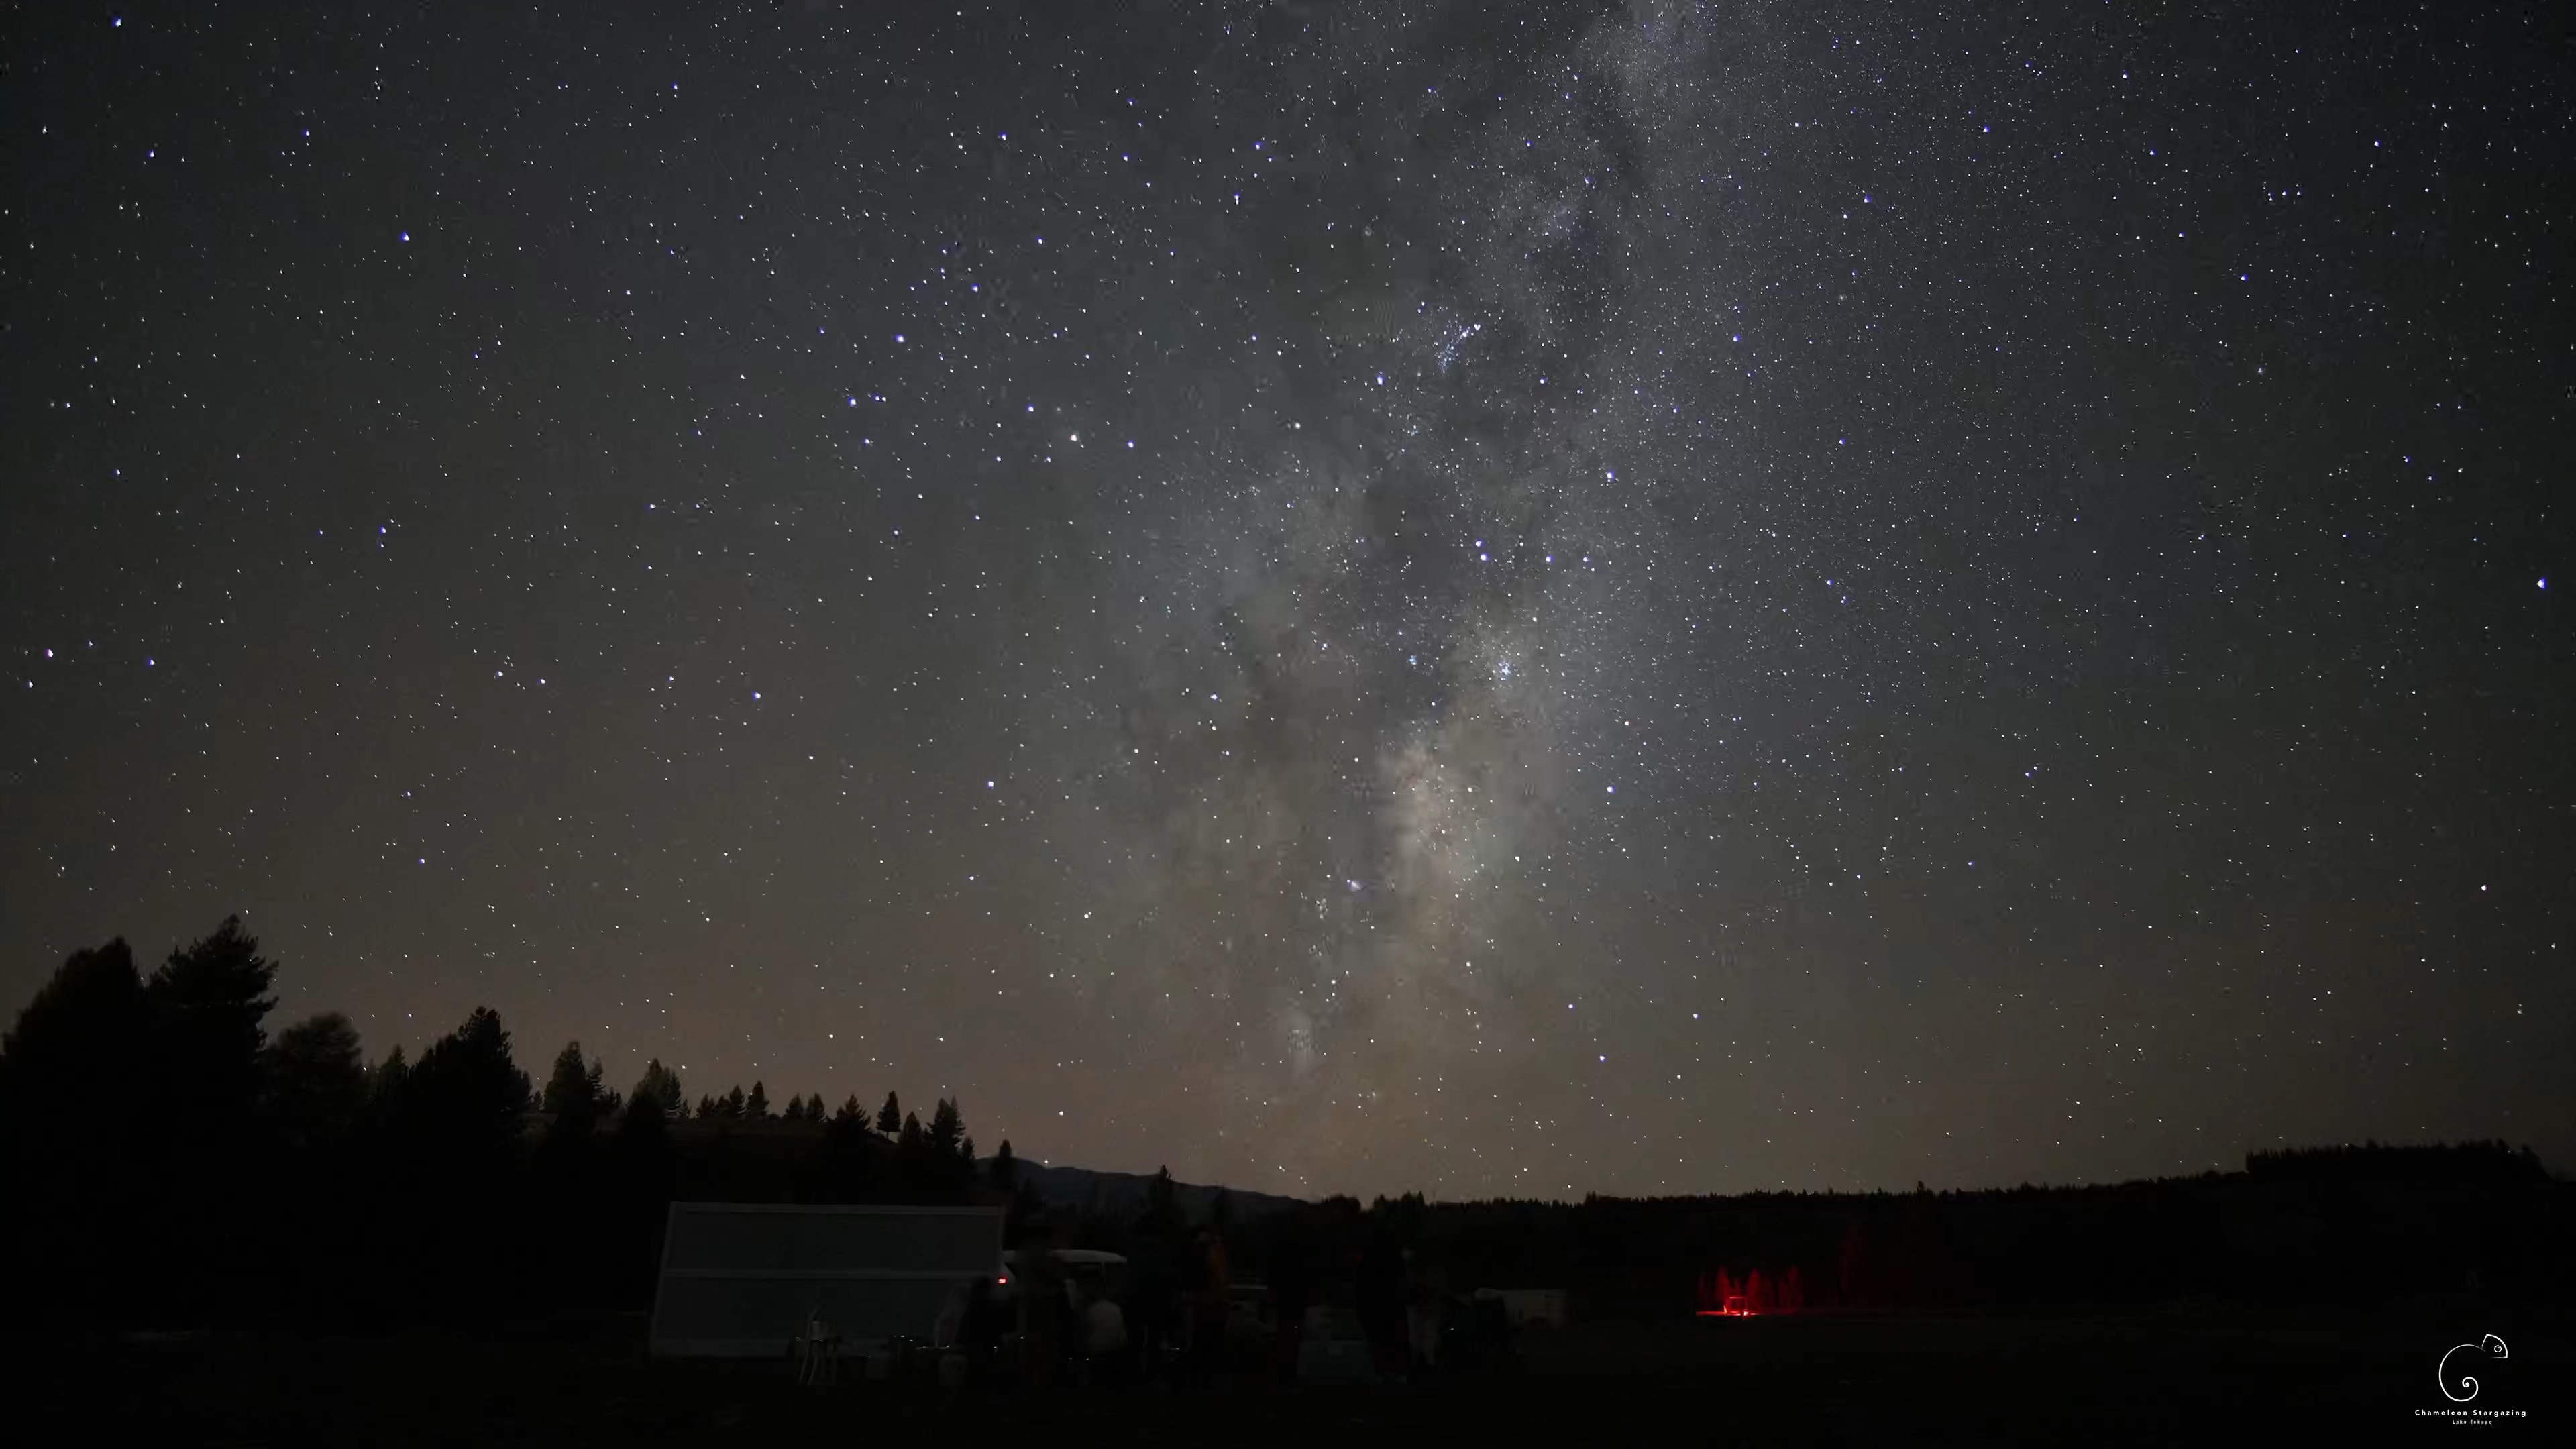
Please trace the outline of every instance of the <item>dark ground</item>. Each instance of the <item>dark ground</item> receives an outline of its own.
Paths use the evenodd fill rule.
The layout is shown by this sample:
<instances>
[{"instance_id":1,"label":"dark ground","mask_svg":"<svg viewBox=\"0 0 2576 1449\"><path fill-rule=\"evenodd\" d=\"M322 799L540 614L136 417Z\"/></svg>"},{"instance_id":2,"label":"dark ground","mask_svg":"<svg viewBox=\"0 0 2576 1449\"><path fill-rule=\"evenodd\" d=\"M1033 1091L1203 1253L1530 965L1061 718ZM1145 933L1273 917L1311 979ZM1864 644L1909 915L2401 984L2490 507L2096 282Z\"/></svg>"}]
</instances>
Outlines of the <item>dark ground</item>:
<instances>
[{"instance_id":1,"label":"dark ground","mask_svg":"<svg viewBox=\"0 0 2576 1449\"><path fill-rule=\"evenodd\" d=\"M2132 1313L1819 1315L1633 1325L1597 1324L1523 1334L1515 1370L1404 1386L1282 1389L1247 1375L1209 1387L981 1393L899 1382L800 1388L785 1364L661 1363L642 1357L640 1319L595 1319L494 1336L212 1336L114 1341L68 1355L13 1354L39 1390L20 1407L53 1416L89 1443L578 1445L867 1443L1080 1444L1666 1443L1758 1433L1799 1443L2163 1442L2263 1432L2364 1443L2399 1434L2472 1430L2564 1442L2576 1376L2576 1336L2564 1320L2483 1321L2476 1313L2433 1307L2370 1314L2257 1312L2215 1307ZM2418 1417L2417 1409L2448 1408L2434 1387L2441 1351L2493 1331L2509 1342L2510 1362L2484 1365L2476 1409L2524 1410L2529 1417L2470 1425Z\"/></svg>"}]
</instances>

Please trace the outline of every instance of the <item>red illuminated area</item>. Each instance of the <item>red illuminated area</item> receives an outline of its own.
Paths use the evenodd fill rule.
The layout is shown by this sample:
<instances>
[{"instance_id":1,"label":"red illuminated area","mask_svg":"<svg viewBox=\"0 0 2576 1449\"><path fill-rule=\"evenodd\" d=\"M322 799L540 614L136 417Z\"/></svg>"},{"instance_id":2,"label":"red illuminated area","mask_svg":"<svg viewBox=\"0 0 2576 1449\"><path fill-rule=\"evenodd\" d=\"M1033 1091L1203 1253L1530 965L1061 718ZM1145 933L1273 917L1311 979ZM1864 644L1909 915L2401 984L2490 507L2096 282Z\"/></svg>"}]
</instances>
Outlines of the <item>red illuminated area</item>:
<instances>
[{"instance_id":1,"label":"red illuminated area","mask_svg":"<svg viewBox=\"0 0 2576 1449\"><path fill-rule=\"evenodd\" d=\"M1795 1265L1776 1273L1753 1267L1740 1280L1724 1268L1700 1275L1696 1285L1697 1317L1747 1317L1800 1312L1805 1306L1805 1291L1801 1272Z\"/></svg>"}]
</instances>

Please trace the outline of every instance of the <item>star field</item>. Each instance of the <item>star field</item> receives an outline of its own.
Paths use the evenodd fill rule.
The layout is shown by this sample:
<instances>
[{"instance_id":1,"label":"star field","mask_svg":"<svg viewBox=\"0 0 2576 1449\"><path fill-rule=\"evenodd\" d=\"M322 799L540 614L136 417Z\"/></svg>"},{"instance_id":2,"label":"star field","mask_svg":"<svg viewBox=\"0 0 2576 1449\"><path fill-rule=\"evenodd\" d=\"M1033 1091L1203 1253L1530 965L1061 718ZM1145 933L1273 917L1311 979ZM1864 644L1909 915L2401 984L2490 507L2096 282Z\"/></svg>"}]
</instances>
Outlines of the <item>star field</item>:
<instances>
[{"instance_id":1,"label":"star field","mask_svg":"<svg viewBox=\"0 0 2576 1449\"><path fill-rule=\"evenodd\" d=\"M658 1056L701 1090L960 1097L978 1137L1040 1157L1281 1191L1531 1195L2097 1180L2218 1165L2277 1142L2494 1136L2572 1152L2567 617L2569 60L2536 10L2324 9L2256 24L2108 6L1962 16L1922 6L799 4L465 14L65 10L10 22L0 257L0 981L22 1002L67 951L122 932L153 953L239 909L280 962L289 1011L347 1009L376 1054L498 1006L531 1063L574 1036L625 1079Z\"/></svg>"}]
</instances>

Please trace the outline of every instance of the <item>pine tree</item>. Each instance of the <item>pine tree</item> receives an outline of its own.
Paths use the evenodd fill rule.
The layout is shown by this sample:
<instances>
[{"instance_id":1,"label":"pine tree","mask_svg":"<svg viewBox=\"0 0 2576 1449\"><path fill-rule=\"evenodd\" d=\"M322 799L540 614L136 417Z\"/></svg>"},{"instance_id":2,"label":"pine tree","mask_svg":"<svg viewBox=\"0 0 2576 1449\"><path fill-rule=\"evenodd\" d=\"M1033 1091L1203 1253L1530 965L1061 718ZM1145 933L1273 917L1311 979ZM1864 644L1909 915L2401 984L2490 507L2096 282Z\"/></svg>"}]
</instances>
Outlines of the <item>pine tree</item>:
<instances>
[{"instance_id":1,"label":"pine tree","mask_svg":"<svg viewBox=\"0 0 2576 1449\"><path fill-rule=\"evenodd\" d=\"M577 1040L567 1043L555 1060L542 1095L542 1110L559 1120L571 1115L589 1116L597 1100L592 1087L591 1072Z\"/></svg>"},{"instance_id":2,"label":"pine tree","mask_svg":"<svg viewBox=\"0 0 2576 1449\"><path fill-rule=\"evenodd\" d=\"M528 1075L512 1062L509 1036L497 1012L478 1006L461 1027L431 1045L408 1075L401 1095L399 1114L409 1129L450 1150L493 1153L515 1145L533 1094Z\"/></svg>"},{"instance_id":3,"label":"pine tree","mask_svg":"<svg viewBox=\"0 0 2576 1449\"><path fill-rule=\"evenodd\" d=\"M173 952L146 984L145 993L155 1018L152 1058L157 1095L177 1109L179 1132L196 1132L217 1123L244 1121L257 1091L259 1055L265 1044L261 1021L276 1002L268 993L276 971L236 916L228 917L215 933Z\"/></svg>"},{"instance_id":4,"label":"pine tree","mask_svg":"<svg viewBox=\"0 0 2576 1449\"><path fill-rule=\"evenodd\" d=\"M594 1116L604 1119L614 1117L622 1106L622 1096L606 1085L604 1059L595 1059L590 1064L584 1080L591 1097Z\"/></svg>"},{"instance_id":5,"label":"pine tree","mask_svg":"<svg viewBox=\"0 0 2576 1449\"><path fill-rule=\"evenodd\" d=\"M402 1047L398 1042L385 1057L367 1069L363 1117L370 1127L380 1127L394 1119L398 1104L405 1094L411 1070Z\"/></svg>"},{"instance_id":6,"label":"pine tree","mask_svg":"<svg viewBox=\"0 0 2576 1449\"><path fill-rule=\"evenodd\" d=\"M168 1009L205 1014L204 1030L224 1032L236 1044L254 1049L261 1044L259 1022L276 1003L268 995L276 965L258 954L256 938L247 934L238 915L228 917L214 934L174 951L146 986L158 1005Z\"/></svg>"},{"instance_id":7,"label":"pine tree","mask_svg":"<svg viewBox=\"0 0 2576 1449\"><path fill-rule=\"evenodd\" d=\"M721 1115L728 1119L739 1120L744 1116L746 1105L746 1098L740 1086L736 1084L729 1092L721 1108Z\"/></svg>"},{"instance_id":8,"label":"pine tree","mask_svg":"<svg viewBox=\"0 0 2576 1449\"><path fill-rule=\"evenodd\" d=\"M630 1149L653 1146L666 1142L670 1117L669 1110L659 1096L640 1091L628 1098L618 1120L618 1139Z\"/></svg>"},{"instance_id":9,"label":"pine tree","mask_svg":"<svg viewBox=\"0 0 2576 1449\"><path fill-rule=\"evenodd\" d=\"M719 1115L720 1109L718 1102L712 1095L701 1094L696 1116L701 1120L711 1119Z\"/></svg>"},{"instance_id":10,"label":"pine tree","mask_svg":"<svg viewBox=\"0 0 2576 1449\"><path fill-rule=\"evenodd\" d=\"M876 1131L889 1137L897 1136L905 1119L895 1093L890 1091L876 1118Z\"/></svg>"},{"instance_id":11,"label":"pine tree","mask_svg":"<svg viewBox=\"0 0 2576 1449\"><path fill-rule=\"evenodd\" d=\"M750 1120L766 1120L770 1115L771 1106L762 1081L756 1080L746 1103L746 1114Z\"/></svg>"},{"instance_id":12,"label":"pine tree","mask_svg":"<svg viewBox=\"0 0 2576 1449\"><path fill-rule=\"evenodd\" d=\"M594 1134L600 1121L615 1117L621 1103L619 1097L605 1085L604 1062L585 1061L578 1042L574 1040L558 1054L540 1099L540 1110L549 1115L548 1139L557 1143L586 1141Z\"/></svg>"},{"instance_id":13,"label":"pine tree","mask_svg":"<svg viewBox=\"0 0 2576 1449\"><path fill-rule=\"evenodd\" d=\"M685 1100L678 1075L666 1068L657 1059L649 1059L643 1074L631 1093L632 1098L648 1100L667 1115L685 1115Z\"/></svg>"},{"instance_id":14,"label":"pine tree","mask_svg":"<svg viewBox=\"0 0 2576 1449\"><path fill-rule=\"evenodd\" d=\"M856 1121L864 1125L869 1122L863 1109L859 1104L853 1092L846 1098L844 1103L833 1116L834 1123L838 1124Z\"/></svg>"},{"instance_id":15,"label":"pine tree","mask_svg":"<svg viewBox=\"0 0 2576 1449\"><path fill-rule=\"evenodd\" d=\"M1170 1238L1178 1236L1183 1225L1177 1199L1177 1188L1167 1166L1161 1166L1147 1185L1146 1203L1140 1227L1151 1236Z\"/></svg>"},{"instance_id":16,"label":"pine tree","mask_svg":"<svg viewBox=\"0 0 2576 1449\"><path fill-rule=\"evenodd\" d=\"M935 1154L943 1157L955 1155L960 1141L964 1134L962 1113L953 1099L941 1098L936 1103L933 1118L928 1130L928 1145Z\"/></svg>"}]
</instances>

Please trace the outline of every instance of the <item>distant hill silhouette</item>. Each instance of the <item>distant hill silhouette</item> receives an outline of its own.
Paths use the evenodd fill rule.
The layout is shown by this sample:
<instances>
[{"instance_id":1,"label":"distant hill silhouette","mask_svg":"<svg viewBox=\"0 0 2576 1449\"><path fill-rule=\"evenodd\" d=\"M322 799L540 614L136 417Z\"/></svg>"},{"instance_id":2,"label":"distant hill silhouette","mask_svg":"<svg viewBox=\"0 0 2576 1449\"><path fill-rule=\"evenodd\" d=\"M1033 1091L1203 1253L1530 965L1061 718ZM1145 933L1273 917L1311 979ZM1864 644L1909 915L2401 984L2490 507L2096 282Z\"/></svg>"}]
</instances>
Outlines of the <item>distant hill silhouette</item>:
<instances>
[{"instance_id":1,"label":"distant hill silhouette","mask_svg":"<svg viewBox=\"0 0 2576 1449\"><path fill-rule=\"evenodd\" d=\"M1018 1164L1019 1177L1048 1205L1099 1216L1132 1217L1145 1208L1154 1175L1096 1170L1067 1165L1051 1165L1024 1158ZM1191 1221L1205 1220L1211 1213L1218 1192L1227 1194L1235 1221L1244 1222L1309 1206L1303 1199L1228 1187L1174 1182L1174 1201ZM987 1158L981 1166L989 1173L991 1160Z\"/></svg>"}]
</instances>

